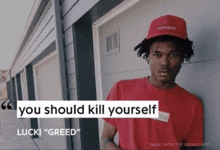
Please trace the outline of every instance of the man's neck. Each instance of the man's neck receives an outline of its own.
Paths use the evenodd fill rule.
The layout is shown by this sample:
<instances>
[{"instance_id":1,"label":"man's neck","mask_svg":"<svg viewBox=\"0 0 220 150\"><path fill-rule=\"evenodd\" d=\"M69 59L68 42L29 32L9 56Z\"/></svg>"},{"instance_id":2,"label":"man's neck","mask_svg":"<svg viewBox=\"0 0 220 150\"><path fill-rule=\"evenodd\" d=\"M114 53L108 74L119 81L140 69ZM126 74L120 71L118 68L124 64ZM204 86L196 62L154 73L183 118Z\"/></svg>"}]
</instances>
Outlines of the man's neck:
<instances>
[{"instance_id":1,"label":"man's neck","mask_svg":"<svg viewBox=\"0 0 220 150\"><path fill-rule=\"evenodd\" d=\"M169 89L173 88L176 84L175 84L174 80L161 82L154 78L150 76L149 78L149 82L154 86L160 89Z\"/></svg>"}]
</instances>

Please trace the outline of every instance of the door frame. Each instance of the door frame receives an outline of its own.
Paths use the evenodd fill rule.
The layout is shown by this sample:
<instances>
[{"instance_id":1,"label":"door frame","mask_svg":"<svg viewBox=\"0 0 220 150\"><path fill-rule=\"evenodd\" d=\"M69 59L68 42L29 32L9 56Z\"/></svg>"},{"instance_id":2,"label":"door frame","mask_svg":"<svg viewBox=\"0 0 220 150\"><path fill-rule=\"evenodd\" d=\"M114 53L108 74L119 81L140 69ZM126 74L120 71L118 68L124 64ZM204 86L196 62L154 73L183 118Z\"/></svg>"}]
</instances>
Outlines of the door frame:
<instances>
[{"instance_id":1,"label":"door frame","mask_svg":"<svg viewBox=\"0 0 220 150\"><path fill-rule=\"evenodd\" d=\"M99 40L100 42L99 35L99 27L110 20L114 17L115 17L123 12L134 5L140 1L141 0L126 0L114 8L102 17L96 21L92 24L93 40L94 53L95 71L96 86L96 90L97 100L103 100L102 82L101 68L100 49L99 44L100 46Z\"/></svg>"}]
</instances>

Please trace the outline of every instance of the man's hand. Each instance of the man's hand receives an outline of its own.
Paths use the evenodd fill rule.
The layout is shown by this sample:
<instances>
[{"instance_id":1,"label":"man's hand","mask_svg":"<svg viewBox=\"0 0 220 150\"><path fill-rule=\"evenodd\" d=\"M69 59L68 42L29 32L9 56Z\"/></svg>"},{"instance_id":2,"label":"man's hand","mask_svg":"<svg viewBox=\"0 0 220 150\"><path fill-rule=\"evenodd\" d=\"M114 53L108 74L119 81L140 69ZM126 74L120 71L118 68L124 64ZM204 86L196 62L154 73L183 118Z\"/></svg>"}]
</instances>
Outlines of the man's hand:
<instances>
[{"instance_id":1,"label":"man's hand","mask_svg":"<svg viewBox=\"0 0 220 150\"><path fill-rule=\"evenodd\" d=\"M103 131L101 137L100 146L101 150L109 150L107 149L116 150L120 150L118 146L115 144L113 140L115 135L117 131L115 127L110 124L106 122L104 124Z\"/></svg>"}]
</instances>

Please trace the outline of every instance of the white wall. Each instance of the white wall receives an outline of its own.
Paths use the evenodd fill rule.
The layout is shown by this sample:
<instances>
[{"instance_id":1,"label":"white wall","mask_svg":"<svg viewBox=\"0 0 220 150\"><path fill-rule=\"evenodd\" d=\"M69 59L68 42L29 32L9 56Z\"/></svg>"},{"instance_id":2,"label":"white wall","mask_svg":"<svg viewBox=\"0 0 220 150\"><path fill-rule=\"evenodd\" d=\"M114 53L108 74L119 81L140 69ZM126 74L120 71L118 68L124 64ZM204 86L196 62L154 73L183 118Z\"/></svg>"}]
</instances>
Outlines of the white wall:
<instances>
[{"instance_id":1,"label":"white wall","mask_svg":"<svg viewBox=\"0 0 220 150\"><path fill-rule=\"evenodd\" d=\"M149 0L147 1L141 1L127 10L101 26L100 25L99 32L101 55L101 72L102 74L103 98L106 98L108 92L115 82L122 79L136 78L150 75L149 67L144 59L137 57L137 53L132 50L138 44L146 37L150 23L153 19L162 15L169 14L180 16L186 20L188 29L188 38L194 42L195 57L191 58L191 63L185 63L176 80L178 84L197 96L201 99L204 104L205 116L205 142L210 146L204 147L208 149L217 149L220 145L219 143L220 139L220 130L217 128L220 126L219 111L218 107L220 104L219 98L220 94L220 74L219 70L220 60L219 42L220 28L220 1L212 0L181 0L177 1L171 0L156 0L158 1ZM106 42L107 41L103 40L106 35L117 28L120 30L120 52L115 54L105 56L102 51L105 50Z\"/></svg>"}]
</instances>

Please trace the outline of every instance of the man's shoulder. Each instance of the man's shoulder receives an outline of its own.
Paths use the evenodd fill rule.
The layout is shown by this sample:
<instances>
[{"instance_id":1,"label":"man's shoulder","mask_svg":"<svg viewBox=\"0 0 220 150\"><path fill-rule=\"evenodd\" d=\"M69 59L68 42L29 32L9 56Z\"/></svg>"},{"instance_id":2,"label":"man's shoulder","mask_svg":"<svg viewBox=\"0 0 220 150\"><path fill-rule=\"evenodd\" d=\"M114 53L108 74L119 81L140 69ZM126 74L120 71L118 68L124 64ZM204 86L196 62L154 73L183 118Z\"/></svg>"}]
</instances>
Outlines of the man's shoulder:
<instances>
[{"instance_id":1,"label":"man's shoulder","mask_svg":"<svg viewBox=\"0 0 220 150\"><path fill-rule=\"evenodd\" d=\"M129 86L130 84L130 86L134 85L132 86L136 85L140 85L140 84L145 82L145 76L144 78L140 78L128 79L121 80L115 83L119 86Z\"/></svg>"},{"instance_id":2,"label":"man's shoulder","mask_svg":"<svg viewBox=\"0 0 220 150\"><path fill-rule=\"evenodd\" d=\"M132 91L137 91L137 89L141 89L143 87L139 87L144 84L145 80L144 78L134 78L136 79L131 79L121 80L115 83L113 87L111 89L106 99L116 100L117 98L117 100L124 99L130 99L128 98L130 94L133 95L135 94L133 94L134 92Z\"/></svg>"},{"instance_id":3,"label":"man's shoulder","mask_svg":"<svg viewBox=\"0 0 220 150\"><path fill-rule=\"evenodd\" d=\"M191 103L193 102L200 105L201 104L202 106L202 103L200 99L196 96L182 87L178 85L178 91L179 89L178 95L179 93L181 97L184 97L185 101L187 101Z\"/></svg>"}]
</instances>

